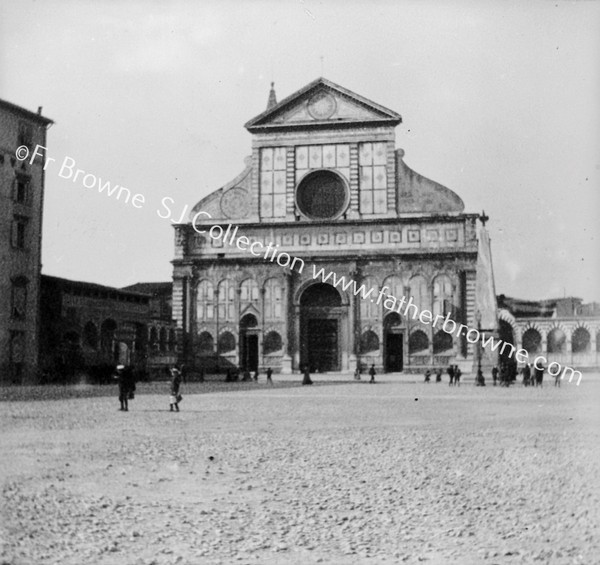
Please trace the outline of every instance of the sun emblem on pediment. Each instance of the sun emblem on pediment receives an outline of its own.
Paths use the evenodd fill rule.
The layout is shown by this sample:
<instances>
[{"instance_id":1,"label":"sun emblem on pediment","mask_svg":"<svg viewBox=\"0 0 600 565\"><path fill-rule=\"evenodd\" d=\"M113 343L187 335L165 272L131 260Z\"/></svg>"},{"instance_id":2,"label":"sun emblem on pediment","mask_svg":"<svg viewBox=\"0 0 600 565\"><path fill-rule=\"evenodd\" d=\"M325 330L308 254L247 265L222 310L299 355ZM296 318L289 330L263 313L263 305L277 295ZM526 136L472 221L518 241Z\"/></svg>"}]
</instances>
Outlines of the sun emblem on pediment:
<instances>
[{"instance_id":1,"label":"sun emblem on pediment","mask_svg":"<svg viewBox=\"0 0 600 565\"><path fill-rule=\"evenodd\" d=\"M328 119L333 115L336 110L337 104L334 96L327 92L323 91L319 91L312 96L308 101L307 108L309 113L314 119L323 120Z\"/></svg>"}]
</instances>

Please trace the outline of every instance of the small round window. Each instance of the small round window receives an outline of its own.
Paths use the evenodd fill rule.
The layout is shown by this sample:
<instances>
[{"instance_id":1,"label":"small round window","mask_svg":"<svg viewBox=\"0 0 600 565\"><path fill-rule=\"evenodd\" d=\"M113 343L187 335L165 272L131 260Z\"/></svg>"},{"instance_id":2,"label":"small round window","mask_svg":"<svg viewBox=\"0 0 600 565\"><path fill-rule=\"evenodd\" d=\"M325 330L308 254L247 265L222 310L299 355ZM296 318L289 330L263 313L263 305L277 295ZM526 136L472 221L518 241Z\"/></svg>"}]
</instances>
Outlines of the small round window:
<instances>
[{"instance_id":1,"label":"small round window","mask_svg":"<svg viewBox=\"0 0 600 565\"><path fill-rule=\"evenodd\" d=\"M341 215L347 204L348 194L346 186L343 180L336 173L326 170L320 170L308 174L300 183L297 189L296 196L297 204L302 213L310 218L317 219L331 219Z\"/></svg>"}]
</instances>

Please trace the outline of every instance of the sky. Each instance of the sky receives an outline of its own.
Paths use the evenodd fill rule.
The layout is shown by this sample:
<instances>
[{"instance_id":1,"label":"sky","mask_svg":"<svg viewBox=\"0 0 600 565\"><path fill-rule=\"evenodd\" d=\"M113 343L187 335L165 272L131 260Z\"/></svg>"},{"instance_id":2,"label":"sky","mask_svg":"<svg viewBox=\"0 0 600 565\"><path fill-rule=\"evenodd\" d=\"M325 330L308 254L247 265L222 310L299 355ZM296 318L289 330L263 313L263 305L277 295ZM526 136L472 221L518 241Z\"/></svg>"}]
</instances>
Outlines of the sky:
<instances>
[{"instance_id":1,"label":"sky","mask_svg":"<svg viewBox=\"0 0 600 565\"><path fill-rule=\"evenodd\" d=\"M280 100L321 76L402 114L403 122L396 130L396 146L404 149L407 166L459 193L469 213L487 212L497 292L531 300L575 295L589 302L600 298L600 1L359 1L351 0L194 1L24 0L17 2L0 0L0 97L36 112L39 105L55 123L48 132L48 155L56 160L46 173L43 237L43 273L115 286L171 279L174 236L170 221L158 216L162 198L173 198L173 218L241 173L252 139L242 125L265 109L271 80ZM59 167L68 156L76 168L144 197L140 209L75 182Z\"/></svg>"}]
</instances>

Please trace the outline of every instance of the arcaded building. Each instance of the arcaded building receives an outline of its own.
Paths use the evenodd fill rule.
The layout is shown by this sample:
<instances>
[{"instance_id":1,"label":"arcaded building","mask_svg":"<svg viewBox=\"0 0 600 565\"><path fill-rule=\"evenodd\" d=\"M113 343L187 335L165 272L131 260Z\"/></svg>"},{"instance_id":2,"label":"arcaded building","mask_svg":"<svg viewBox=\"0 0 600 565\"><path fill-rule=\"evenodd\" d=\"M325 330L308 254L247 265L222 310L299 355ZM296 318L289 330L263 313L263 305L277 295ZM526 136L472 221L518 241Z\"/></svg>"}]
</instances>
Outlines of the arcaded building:
<instances>
[{"instance_id":1,"label":"arcaded building","mask_svg":"<svg viewBox=\"0 0 600 565\"><path fill-rule=\"evenodd\" d=\"M41 273L41 239L44 187L44 159L39 155L32 159L36 145L46 146L46 132L52 121L41 115L41 110L35 113L0 99L0 382L19 383L34 382L38 375L40 277Z\"/></svg>"},{"instance_id":2,"label":"arcaded building","mask_svg":"<svg viewBox=\"0 0 600 565\"><path fill-rule=\"evenodd\" d=\"M454 336L390 306L389 298L410 297L419 309L493 331L496 325L495 297L487 233L477 224L478 214L465 213L462 199L449 189L414 172L404 161L404 150L396 148L395 128L403 121L397 113L320 77L278 103L272 88L267 109L244 125L252 135L252 151L240 175L196 204L187 223L175 226L175 257L173 261L173 314L179 330L182 361L192 368L211 370L236 366L290 372L308 366L311 371L351 371L374 364L379 371L401 372L458 363L471 370L476 352L463 336Z\"/></svg>"}]
</instances>

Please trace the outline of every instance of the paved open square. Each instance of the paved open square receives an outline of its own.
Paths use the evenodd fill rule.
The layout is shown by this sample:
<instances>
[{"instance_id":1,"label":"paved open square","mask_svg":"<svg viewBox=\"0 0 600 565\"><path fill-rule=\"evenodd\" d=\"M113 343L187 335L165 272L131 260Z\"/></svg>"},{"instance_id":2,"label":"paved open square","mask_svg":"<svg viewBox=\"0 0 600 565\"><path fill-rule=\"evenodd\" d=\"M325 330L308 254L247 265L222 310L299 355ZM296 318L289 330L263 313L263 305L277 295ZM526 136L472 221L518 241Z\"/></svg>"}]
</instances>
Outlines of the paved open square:
<instances>
[{"instance_id":1,"label":"paved open square","mask_svg":"<svg viewBox=\"0 0 600 565\"><path fill-rule=\"evenodd\" d=\"M65 388L59 395L81 395L77 398L22 401L6 388L1 406L2 549L0 559L3 564L230 564L353 564L372 563L487 564L540 563L589 565L600 562L599 515L600 377L586 375L580 386L563 382L560 389L545 381L543 389L486 387L414 382L419 376L385 377L379 382L315 382L313 387L288 386L276 388L250 384L250 390L219 392L209 384L184 384L180 413L168 412L168 383L141 384L128 412L119 412L115 389L104 387Z\"/></svg>"}]
</instances>

